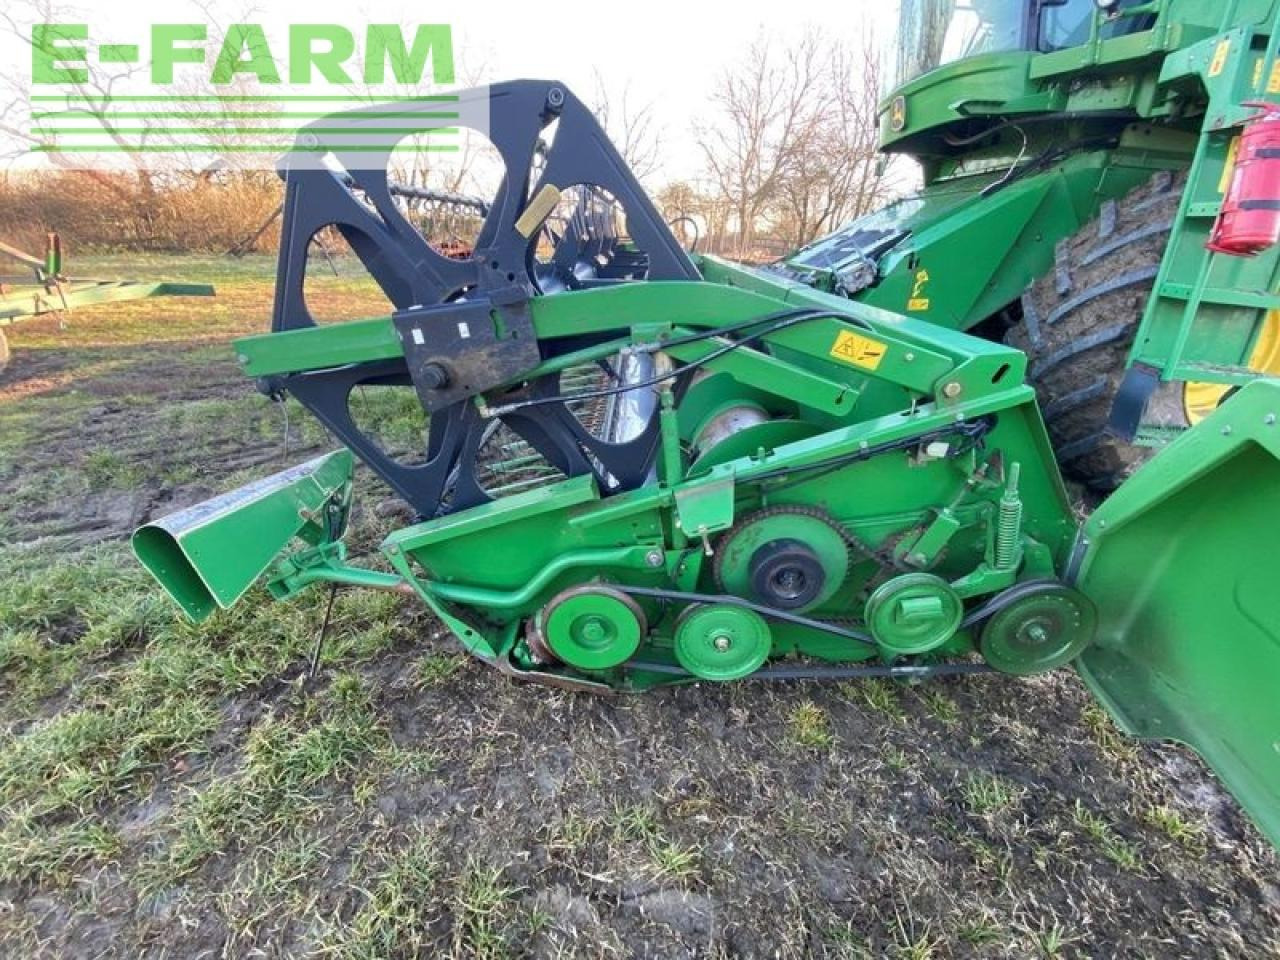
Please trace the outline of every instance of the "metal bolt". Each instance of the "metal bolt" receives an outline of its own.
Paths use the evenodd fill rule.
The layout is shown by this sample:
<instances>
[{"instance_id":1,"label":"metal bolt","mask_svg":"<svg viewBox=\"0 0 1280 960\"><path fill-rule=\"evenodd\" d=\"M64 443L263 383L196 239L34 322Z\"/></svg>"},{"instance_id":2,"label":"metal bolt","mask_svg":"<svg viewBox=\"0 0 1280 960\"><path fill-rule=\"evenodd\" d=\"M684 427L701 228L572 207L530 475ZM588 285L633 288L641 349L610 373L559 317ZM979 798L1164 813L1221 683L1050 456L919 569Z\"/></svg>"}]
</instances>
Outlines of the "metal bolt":
<instances>
[{"instance_id":1,"label":"metal bolt","mask_svg":"<svg viewBox=\"0 0 1280 960\"><path fill-rule=\"evenodd\" d=\"M915 358L915 354L912 352L907 352L904 356L904 362L913 362Z\"/></svg>"},{"instance_id":2,"label":"metal bolt","mask_svg":"<svg viewBox=\"0 0 1280 960\"><path fill-rule=\"evenodd\" d=\"M714 556L714 552L710 542L707 528L705 524L701 524L698 529L698 534L702 540L704 555L708 557Z\"/></svg>"},{"instance_id":3,"label":"metal bolt","mask_svg":"<svg viewBox=\"0 0 1280 960\"><path fill-rule=\"evenodd\" d=\"M661 551L655 550L651 550L646 554L645 559L646 563L651 567L660 567L663 562L663 555Z\"/></svg>"},{"instance_id":4,"label":"metal bolt","mask_svg":"<svg viewBox=\"0 0 1280 960\"><path fill-rule=\"evenodd\" d=\"M962 385L957 381L950 381L943 386L942 391L943 396L949 399L953 399L959 396L962 391Z\"/></svg>"},{"instance_id":5,"label":"metal bolt","mask_svg":"<svg viewBox=\"0 0 1280 960\"><path fill-rule=\"evenodd\" d=\"M1225 436L1230 435L1233 431L1232 426L1228 425L1223 427L1221 433Z\"/></svg>"},{"instance_id":6,"label":"metal bolt","mask_svg":"<svg viewBox=\"0 0 1280 960\"><path fill-rule=\"evenodd\" d=\"M449 373L440 363L430 362L423 366L420 376L420 381L426 389L439 390L449 385Z\"/></svg>"},{"instance_id":7,"label":"metal bolt","mask_svg":"<svg viewBox=\"0 0 1280 960\"><path fill-rule=\"evenodd\" d=\"M732 639L729 635L721 633L714 636L712 641L715 649L719 652L726 652L732 647Z\"/></svg>"},{"instance_id":8,"label":"metal bolt","mask_svg":"<svg viewBox=\"0 0 1280 960\"><path fill-rule=\"evenodd\" d=\"M1277 421L1277 416L1273 413L1268 413L1264 418L1264 423L1269 426L1273 426Z\"/></svg>"}]
</instances>

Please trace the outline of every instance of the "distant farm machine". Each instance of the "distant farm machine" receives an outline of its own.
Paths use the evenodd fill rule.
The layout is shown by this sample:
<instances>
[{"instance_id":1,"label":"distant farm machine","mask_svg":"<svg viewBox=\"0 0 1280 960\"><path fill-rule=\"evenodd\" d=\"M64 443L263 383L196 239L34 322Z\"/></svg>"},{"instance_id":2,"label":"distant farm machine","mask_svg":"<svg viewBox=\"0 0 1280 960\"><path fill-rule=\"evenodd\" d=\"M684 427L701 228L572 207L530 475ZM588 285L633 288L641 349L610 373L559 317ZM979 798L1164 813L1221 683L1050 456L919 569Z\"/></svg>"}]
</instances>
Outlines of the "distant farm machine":
<instances>
[{"instance_id":1,"label":"distant farm machine","mask_svg":"<svg viewBox=\"0 0 1280 960\"><path fill-rule=\"evenodd\" d=\"M486 128L506 167L470 256L455 260L431 248L387 186L387 150L350 150L305 131L282 165L287 186L272 332L236 341L239 364L268 396L294 396L346 447L139 529L136 554L189 616L198 620L234 603L261 577L279 600L319 585L396 590L426 603L472 655L514 678L584 691L641 690L679 683L992 673L1027 676L1073 662L1093 692L1130 732L1187 741L1207 759L1272 839L1280 842L1280 602L1274 546L1280 539L1280 384L1244 363L1274 307L1274 236L1249 258L1205 251L1234 230L1217 184L1244 209L1262 209L1236 187L1252 162L1274 170L1273 147L1238 146L1235 180L1225 165L1230 142L1251 131L1277 67L1271 4L1218 3L1212 27L1170 20L1200 5L1173 1L1138 6L1034 2L1025 13L1081 11L1088 42L1065 52L998 54L974 91L886 104L891 129L952 109L960 132L930 129L926 137L958 148L1012 135L1016 149L976 161L928 161L926 196L889 209L877 239L865 224L807 252L768 272L685 252L586 108L560 84L526 80L460 93L452 126ZM1105 242L1122 251L1129 233L1160 222L1153 212L1135 222L1118 199L1156 175L1147 195L1186 194L1172 229L1178 263L1161 272L1138 384L1110 369L1097 373L1140 409L1153 371L1190 372L1225 387L1195 427L1181 431L1082 522L1065 487L1032 385L1047 356L955 329L977 314L1013 326L1022 289L1045 282L1069 299L1085 269L1041 226L1001 233L981 205L1014 199L1074 226L1098 206ZM309 240L321 230L338 229L395 307L390 316L317 326L303 296ZM386 537L380 564L353 563L343 545L356 457L410 506L418 521ZM396 459L359 425L352 405L366 390L411 389L430 421L417 455ZM901 222L906 210L961 209L969 203L982 237L924 249L931 228ZM1047 315L1027 342L1079 353ZM368 109L320 120L322 128L377 126ZM1138 106L1178 120L1189 130L1163 129L1141 118ZM1036 178L1057 169L1061 186L1030 193ZM1099 101L1074 119L1073 100L1095 89ZM1137 290L1117 253L1115 289ZM1082 163L1093 179L1087 190L1071 174ZM1126 115L1134 129L1096 128ZM1104 171L1121 154L1133 165Z\"/></svg>"},{"instance_id":2,"label":"distant farm machine","mask_svg":"<svg viewBox=\"0 0 1280 960\"><path fill-rule=\"evenodd\" d=\"M70 279L65 273L62 244L58 233L47 233L44 257L37 257L0 241L0 257L23 265L29 272L15 275L0 275L0 373L8 366L10 350L4 328L23 318L53 313L64 314L78 307L158 296L212 296L214 292L212 285L202 284L105 279Z\"/></svg>"}]
</instances>

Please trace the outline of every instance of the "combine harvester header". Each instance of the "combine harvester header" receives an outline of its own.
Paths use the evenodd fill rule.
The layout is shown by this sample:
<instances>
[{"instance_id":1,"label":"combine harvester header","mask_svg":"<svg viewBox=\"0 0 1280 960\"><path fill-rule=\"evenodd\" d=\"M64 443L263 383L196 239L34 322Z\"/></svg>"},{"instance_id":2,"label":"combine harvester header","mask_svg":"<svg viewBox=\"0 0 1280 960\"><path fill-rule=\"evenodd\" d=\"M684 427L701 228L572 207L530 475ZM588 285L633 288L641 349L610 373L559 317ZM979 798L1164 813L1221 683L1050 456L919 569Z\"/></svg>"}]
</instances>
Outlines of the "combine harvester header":
<instances>
[{"instance_id":1,"label":"combine harvester header","mask_svg":"<svg viewBox=\"0 0 1280 960\"><path fill-rule=\"evenodd\" d=\"M579 691L634 691L685 683L991 673L1022 677L1073 664L1106 707L1134 734L1183 740L1203 755L1273 840L1280 841L1280 602L1274 544L1280 541L1280 384L1258 376L1158 453L1083 523L1072 508L1021 350L787 278L684 252L588 109L560 83L522 80L460 94L460 122L483 111L506 168L471 256L455 260L432 249L394 197L383 157L335 152L336 168L302 152L286 157L284 225L272 331L236 342L242 368L267 395L293 395L347 447L140 529L133 540L139 558L190 616L200 620L233 603L260 578L282 600L320 584L401 591L426 603L471 654L510 677ZM330 226L340 231L396 309L390 316L317 326L302 296L310 238ZM343 543L356 461L403 497L419 519L384 540L382 566L348 562ZM431 420L419 457L395 460L361 429L349 406L357 390L412 389ZM361 109L317 123L360 122Z\"/></svg>"}]
</instances>

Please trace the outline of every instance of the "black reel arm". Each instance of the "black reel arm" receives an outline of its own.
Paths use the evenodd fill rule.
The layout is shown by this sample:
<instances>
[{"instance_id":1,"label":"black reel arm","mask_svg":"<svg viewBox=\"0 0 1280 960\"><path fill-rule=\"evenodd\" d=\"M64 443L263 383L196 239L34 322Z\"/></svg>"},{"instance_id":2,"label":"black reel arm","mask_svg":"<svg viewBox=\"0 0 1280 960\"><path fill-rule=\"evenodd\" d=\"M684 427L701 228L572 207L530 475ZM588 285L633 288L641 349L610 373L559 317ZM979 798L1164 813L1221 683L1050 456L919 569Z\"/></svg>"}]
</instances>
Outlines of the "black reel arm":
<instances>
[{"instance_id":1,"label":"black reel arm","mask_svg":"<svg viewBox=\"0 0 1280 960\"><path fill-rule=\"evenodd\" d=\"M443 126L463 126L488 135L506 167L499 188L485 203L483 224L471 256L458 260L434 250L395 201L406 190L389 179L388 166L395 145L318 153L312 128L377 125L381 104L335 114L301 130L296 147L280 161L286 189L272 330L278 333L317 325L303 297L309 248L317 233L336 228L396 309L394 319L405 357L274 378L263 389L290 392L425 518L490 500L476 479L476 461L486 426L471 399L521 376L555 355L556 347L536 340L528 306L530 299L558 291L633 280L698 280L700 275L589 110L560 83L524 80L461 92L455 117L441 118L437 102L395 103L397 112L422 114L396 123L425 132ZM606 492L642 483L654 458L657 419L623 443L607 443L587 432L562 402L527 408L501 419L567 477L593 473ZM431 418L424 462L406 465L389 456L355 422L348 405L356 386L412 385ZM558 393L558 376L525 384L518 395L552 397ZM562 224L547 222L557 199L578 198ZM625 212L626 238L618 237L605 208L615 202ZM554 252L546 261L537 257L539 239L550 242Z\"/></svg>"}]
</instances>

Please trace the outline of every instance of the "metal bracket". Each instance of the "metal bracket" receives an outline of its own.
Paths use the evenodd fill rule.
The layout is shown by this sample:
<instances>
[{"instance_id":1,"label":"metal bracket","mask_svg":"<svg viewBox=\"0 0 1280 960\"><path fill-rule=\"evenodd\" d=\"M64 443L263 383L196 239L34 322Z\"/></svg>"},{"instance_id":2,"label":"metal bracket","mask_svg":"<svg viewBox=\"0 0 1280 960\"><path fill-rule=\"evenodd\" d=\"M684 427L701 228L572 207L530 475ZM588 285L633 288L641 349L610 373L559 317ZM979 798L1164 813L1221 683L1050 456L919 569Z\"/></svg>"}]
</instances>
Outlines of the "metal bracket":
<instances>
[{"instance_id":1,"label":"metal bracket","mask_svg":"<svg viewBox=\"0 0 1280 960\"><path fill-rule=\"evenodd\" d=\"M1134 442L1149 400L1160 382L1160 371L1154 367L1140 363L1128 368L1113 403L1107 430L1126 442Z\"/></svg>"},{"instance_id":2,"label":"metal bracket","mask_svg":"<svg viewBox=\"0 0 1280 960\"><path fill-rule=\"evenodd\" d=\"M423 406L429 414L509 381L536 367L542 359L527 299L522 296L503 303L499 298L431 307L416 307L393 314L393 322L404 351L410 376Z\"/></svg>"}]
</instances>

